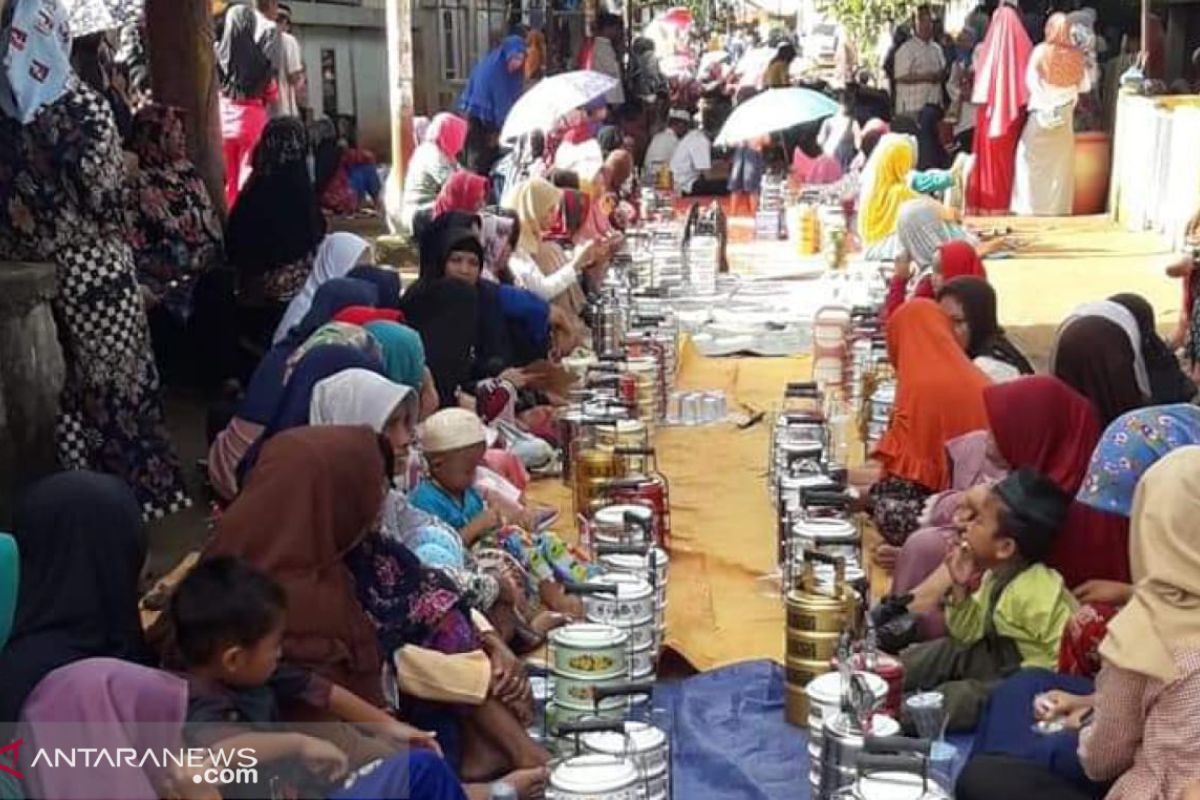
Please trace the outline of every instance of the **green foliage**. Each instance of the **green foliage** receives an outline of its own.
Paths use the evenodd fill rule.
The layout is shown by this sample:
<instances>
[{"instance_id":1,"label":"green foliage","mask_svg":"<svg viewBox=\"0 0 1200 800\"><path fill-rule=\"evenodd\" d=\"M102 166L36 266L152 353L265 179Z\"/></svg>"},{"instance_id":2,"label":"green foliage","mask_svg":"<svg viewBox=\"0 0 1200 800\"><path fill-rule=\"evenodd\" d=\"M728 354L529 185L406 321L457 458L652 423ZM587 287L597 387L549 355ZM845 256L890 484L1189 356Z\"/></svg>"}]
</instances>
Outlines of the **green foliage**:
<instances>
[{"instance_id":1,"label":"green foliage","mask_svg":"<svg viewBox=\"0 0 1200 800\"><path fill-rule=\"evenodd\" d=\"M913 0L817 0L817 5L820 12L841 24L858 49L860 59L870 56L881 33L909 15L915 6Z\"/></svg>"}]
</instances>

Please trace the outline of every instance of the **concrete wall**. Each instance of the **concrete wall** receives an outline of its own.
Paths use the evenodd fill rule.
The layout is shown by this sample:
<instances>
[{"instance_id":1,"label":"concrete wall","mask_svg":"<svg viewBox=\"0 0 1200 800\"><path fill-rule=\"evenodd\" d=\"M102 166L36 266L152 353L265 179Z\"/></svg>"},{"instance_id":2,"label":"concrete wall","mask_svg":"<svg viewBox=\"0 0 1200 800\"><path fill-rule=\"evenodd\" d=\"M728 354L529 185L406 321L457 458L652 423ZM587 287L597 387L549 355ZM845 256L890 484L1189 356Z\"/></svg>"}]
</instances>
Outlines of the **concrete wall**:
<instances>
[{"instance_id":1,"label":"concrete wall","mask_svg":"<svg viewBox=\"0 0 1200 800\"><path fill-rule=\"evenodd\" d=\"M357 118L360 144L372 150L383 160L387 160L390 152L390 131L388 113L387 65L384 0L367 0L364 7L343 6L332 4L293 2L294 32L300 42L307 74L309 103L317 114L331 113L352 114ZM336 77L336 108L324 108L322 58L324 51L333 51Z\"/></svg>"}]
</instances>

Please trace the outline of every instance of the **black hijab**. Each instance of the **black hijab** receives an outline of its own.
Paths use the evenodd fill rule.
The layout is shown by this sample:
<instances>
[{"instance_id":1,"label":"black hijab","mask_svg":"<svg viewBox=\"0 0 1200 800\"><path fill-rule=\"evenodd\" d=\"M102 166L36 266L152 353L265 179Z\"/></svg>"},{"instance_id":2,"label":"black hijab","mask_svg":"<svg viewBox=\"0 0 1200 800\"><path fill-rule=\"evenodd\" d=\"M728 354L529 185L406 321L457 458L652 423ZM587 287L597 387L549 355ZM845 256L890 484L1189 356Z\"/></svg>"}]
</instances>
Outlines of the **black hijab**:
<instances>
[{"instance_id":1,"label":"black hijab","mask_svg":"<svg viewBox=\"0 0 1200 800\"><path fill-rule=\"evenodd\" d=\"M244 274L256 275L297 262L305 256L313 254L325 235L326 226L307 167L306 133L301 122L293 117L280 117L269 122L254 152L252 173L232 209L226 230L226 250L230 261Z\"/></svg>"},{"instance_id":2,"label":"black hijab","mask_svg":"<svg viewBox=\"0 0 1200 800\"><path fill-rule=\"evenodd\" d=\"M1033 367L1015 345L1008 339L998 321L996 293L986 280L973 276L960 276L947 282L938 294L938 299L949 296L957 300L962 307L970 332L967 354L972 359L982 356L988 356L1013 366L1023 375L1030 375L1034 373Z\"/></svg>"},{"instance_id":3,"label":"black hijab","mask_svg":"<svg viewBox=\"0 0 1200 800\"><path fill-rule=\"evenodd\" d=\"M1148 405L1149 401L1139 389L1135 369L1136 356L1129 337L1121 326L1105 318L1097 316L1086 316L1073 321L1060 333L1054 353L1053 374L1085 396L1093 404L1102 425L1106 426L1123 413Z\"/></svg>"},{"instance_id":4,"label":"black hijab","mask_svg":"<svg viewBox=\"0 0 1200 800\"><path fill-rule=\"evenodd\" d=\"M62 666L90 657L109 657L149 664L154 661L143 637L138 608L139 577L148 547L139 506L129 487L115 477L88 471L70 471L52 475L35 484L18 503L13 534L20 552L20 584L12 634L0 658L0 727L17 719L27 696L47 673Z\"/></svg>"},{"instance_id":5,"label":"black hijab","mask_svg":"<svg viewBox=\"0 0 1200 800\"><path fill-rule=\"evenodd\" d=\"M408 324L420 333L426 354L426 364L434 377L442 407L457 405L456 392L470 377L473 371L473 350L479 338L480 326L480 293L477 287L445 277L445 265L451 253L459 249L476 253L482 265L482 246L470 223L475 219L474 215L451 212L437 218L424 229L420 241L419 278L405 291L400 304Z\"/></svg>"},{"instance_id":6,"label":"black hijab","mask_svg":"<svg viewBox=\"0 0 1200 800\"><path fill-rule=\"evenodd\" d=\"M1175 355L1158 334L1155 325L1155 313L1150 303L1141 296L1133 293L1123 293L1112 296L1109 300L1125 307L1134 316L1140 332L1142 353L1150 382L1153 406L1190 402L1196 395L1196 387L1192 380L1183 372Z\"/></svg>"}]
</instances>

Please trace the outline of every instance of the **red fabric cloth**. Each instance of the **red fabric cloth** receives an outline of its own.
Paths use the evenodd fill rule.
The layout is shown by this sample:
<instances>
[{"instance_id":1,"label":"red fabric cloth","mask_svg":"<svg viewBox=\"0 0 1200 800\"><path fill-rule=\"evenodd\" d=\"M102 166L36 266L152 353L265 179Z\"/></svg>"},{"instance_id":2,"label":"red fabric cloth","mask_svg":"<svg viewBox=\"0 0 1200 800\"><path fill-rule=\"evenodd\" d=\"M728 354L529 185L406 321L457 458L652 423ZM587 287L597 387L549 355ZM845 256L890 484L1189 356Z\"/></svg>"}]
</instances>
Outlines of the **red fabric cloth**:
<instances>
[{"instance_id":1,"label":"red fabric cloth","mask_svg":"<svg viewBox=\"0 0 1200 800\"><path fill-rule=\"evenodd\" d=\"M973 151L976 161L970 175L967 190L967 204L969 212L979 214L998 213L1003 214L1009 212L1014 178L1016 148L1024 126L1024 113L1019 114L1002 136L992 137L987 134L990 116L987 107L979 107L973 141Z\"/></svg>"},{"instance_id":2,"label":"red fabric cloth","mask_svg":"<svg viewBox=\"0 0 1200 800\"><path fill-rule=\"evenodd\" d=\"M957 277L970 276L987 279L986 270L981 259L973 246L963 241L955 241L944 244L939 248L941 256L941 273L945 282ZM892 315L907 299L907 282L894 276L890 281L884 307L884 321L888 320ZM936 295L930 275L925 275L919 279L911 295L912 298L923 298L934 299Z\"/></svg>"},{"instance_id":3,"label":"red fabric cloth","mask_svg":"<svg viewBox=\"0 0 1200 800\"><path fill-rule=\"evenodd\" d=\"M986 389L983 394L990 429L1000 454L1012 469L1030 468L1047 475L1069 495L1074 496L1086 472L1102 429L1092 403L1064 382L1051 376L1028 376ZM1088 580L1099 579L1129 582L1128 540L1129 522L1127 518L1095 510L1078 502L1072 502L1046 563L1062 574L1067 587L1073 588Z\"/></svg>"},{"instance_id":4,"label":"red fabric cloth","mask_svg":"<svg viewBox=\"0 0 1200 800\"><path fill-rule=\"evenodd\" d=\"M1027 468L1034 469L1052 479L1064 492L1073 496L1082 481L1101 433L1099 421L1090 402L1064 382L1054 377L1042 375L1026 377L988 387L983 394L989 427L1000 454L1012 469Z\"/></svg>"},{"instance_id":5,"label":"red fabric cloth","mask_svg":"<svg viewBox=\"0 0 1200 800\"><path fill-rule=\"evenodd\" d=\"M978 120L976 129L989 138L1003 137L1020 117L1028 101L1029 92L1026 82L1026 71L1033 47L1018 10L1002 3L993 16L984 40L975 56L975 78L972 102L987 109L986 117Z\"/></svg>"},{"instance_id":6,"label":"red fabric cloth","mask_svg":"<svg viewBox=\"0 0 1200 800\"><path fill-rule=\"evenodd\" d=\"M222 146L225 165L225 190L226 208L231 210L235 205L241 188L248 179L252 169L252 158L254 150L268 121L266 107L261 99L233 100L220 96Z\"/></svg>"},{"instance_id":7,"label":"red fabric cloth","mask_svg":"<svg viewBox=\"0 0 1200 800\"><path fill-rule=\"evenodd\" d=\"M452 161L456 160L465 145L468 133L468 125L467 121L451 113L444 112L435 115L428 128L425 135L425 141L434 143L445 156Z\"/></svg>"},{"instance_id":8,"label":"red fabric cloth","mask_svg":"<svg viewBox=\"0 0 1200 800\"><path fill-rule=\"evenodd\" d=\"M473 214L478 212L484 205L489 187L489 182L487 178L465 170L460 170L452 174L437 196L432 212L435 218L450 211L457 211Z\"/></svg>"},{"instance_id":9,"label":"red fabric cloth","mask_svg":"<svg viewBox=\"0 0 1200 800\"><path fill-rule=\"evenodd\" d=\"M1083 604L1068 623L1062 635L1058 660L1058 673L1084 677L1093 677L1099 672L1101 664L1099 646L1107 632L1108 621L1116 614L1118 609L1106 604Z\"/></svg>"},{"instance_id":10,"label":"red fabric cloth","mask_svg":"<svg viewBox=\"0 0 1200 800\"><path fill-rule=\"evenodd\" d=\"M377 308L366 306L350 306L338 312L333 321L362 326L373 321L380 321L405 322L404 314L397 310Z\"/></svg>"}]
</instances>

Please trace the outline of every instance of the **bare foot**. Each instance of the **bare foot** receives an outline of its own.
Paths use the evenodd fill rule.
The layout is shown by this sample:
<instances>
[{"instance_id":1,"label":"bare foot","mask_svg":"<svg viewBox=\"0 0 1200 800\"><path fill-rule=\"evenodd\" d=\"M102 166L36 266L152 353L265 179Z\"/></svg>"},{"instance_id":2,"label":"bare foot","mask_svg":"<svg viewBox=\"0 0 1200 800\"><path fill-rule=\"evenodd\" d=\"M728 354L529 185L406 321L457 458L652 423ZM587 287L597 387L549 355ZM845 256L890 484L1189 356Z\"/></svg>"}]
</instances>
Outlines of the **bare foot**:
<instances>
[{"instance_id":1,"label":"bare foot","mask_svg":"<svg viewBox=\"0 0 1200 800\"><path fill-rule=\"evenodd\" d=\"M550 631L567 624L571 621L562 614L553 611L543 610L536 615L528 624L529 628L534 632L544 637Z\"/></svg>"},{"instance_id":2,"label":"bare foot","mask_svg":"<svg viewBox=\"0 0 1200 800\"><path fill-rule=\"evenodd\" d=\"M510 785L516 790L518 797L522 800L537 800L544 797L549 775L549 769L545 767L536 767L527 769L516 770L503 777L501 781Z\"/></svg>"}]
</instances>

